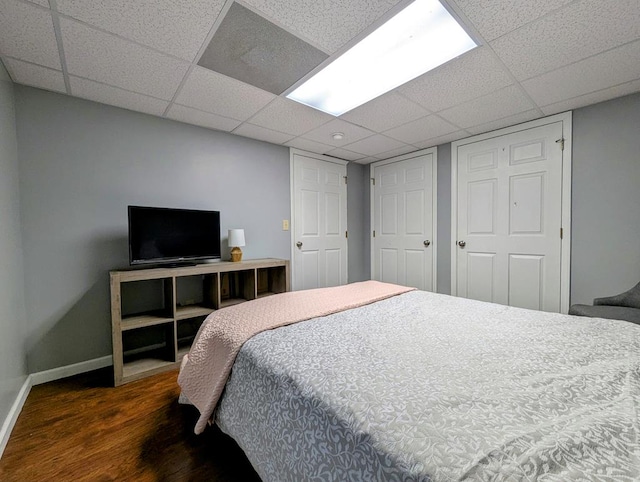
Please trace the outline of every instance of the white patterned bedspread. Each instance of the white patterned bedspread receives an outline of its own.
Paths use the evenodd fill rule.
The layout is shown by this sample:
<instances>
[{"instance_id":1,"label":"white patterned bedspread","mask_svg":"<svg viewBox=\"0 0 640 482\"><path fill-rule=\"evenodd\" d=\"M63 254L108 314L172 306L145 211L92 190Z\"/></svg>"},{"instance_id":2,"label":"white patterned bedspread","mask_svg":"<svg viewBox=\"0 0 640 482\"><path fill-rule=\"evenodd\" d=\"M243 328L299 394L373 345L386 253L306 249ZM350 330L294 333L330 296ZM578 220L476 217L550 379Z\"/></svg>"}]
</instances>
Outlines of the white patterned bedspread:
<instances>
[{"instance_id":1,"label":"white patterned bedspread","mask_svg":"<svg viewBox=\"0 0 640 482\"><path fill-rule=\"evenodd\" d=\"M441 481L464 480L509 481L640 481L639 415L640 389L640 326L621 321L575 317L531 311L424 292L415 291L362 307L258 334L242 346L217 412L217 424L239 442L264 482L305 481Z\"/></svg>"}]
</instances>

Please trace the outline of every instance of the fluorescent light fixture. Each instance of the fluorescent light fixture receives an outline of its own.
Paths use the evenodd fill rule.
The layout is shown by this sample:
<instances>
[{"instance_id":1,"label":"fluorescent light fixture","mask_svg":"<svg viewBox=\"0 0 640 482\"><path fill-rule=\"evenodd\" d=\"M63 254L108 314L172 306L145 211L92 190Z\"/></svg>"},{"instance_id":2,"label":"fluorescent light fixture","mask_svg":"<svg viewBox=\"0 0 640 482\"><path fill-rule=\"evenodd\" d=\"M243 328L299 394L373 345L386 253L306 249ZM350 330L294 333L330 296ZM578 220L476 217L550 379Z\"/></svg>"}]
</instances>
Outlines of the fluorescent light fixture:
<instances>
[{"instance_id":1,"label":"fluorescent light fixture","mask_svg":"<svg viewBox=\"0 0 640 482\"><path fill-rule=\"evenodd\" d=\"M338 116L431 70L472 49L477 45L438 0L416 0L415 1L289 94L288 98L333 115Z\"/></svg>"}]
</instances>

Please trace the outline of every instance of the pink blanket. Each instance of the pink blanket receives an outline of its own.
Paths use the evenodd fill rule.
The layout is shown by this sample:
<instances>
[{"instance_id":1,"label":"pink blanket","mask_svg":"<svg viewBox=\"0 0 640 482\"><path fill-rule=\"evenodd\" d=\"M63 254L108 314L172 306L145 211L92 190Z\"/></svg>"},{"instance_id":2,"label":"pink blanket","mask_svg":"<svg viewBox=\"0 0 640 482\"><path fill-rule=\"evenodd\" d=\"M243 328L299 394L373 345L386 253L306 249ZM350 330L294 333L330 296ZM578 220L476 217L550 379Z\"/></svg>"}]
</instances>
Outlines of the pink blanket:
<instances>
[{"instance_id":1,"label":"pink blanket","mask_svg":"<svg viewBox=\"0 0 640 482\"><path fill-rule=\"evenodd\" d=\"M178 379L183 394L201 413L195 428L195 433L201 433L211 418L229 375L237 354L246 340L263 331L306 320L362 306L412 290L406 287L374 281L366 281L342 286L284 293L255 300L215 311L205 321L189 353L184 358Z\"/></svg>"}]
</instances>

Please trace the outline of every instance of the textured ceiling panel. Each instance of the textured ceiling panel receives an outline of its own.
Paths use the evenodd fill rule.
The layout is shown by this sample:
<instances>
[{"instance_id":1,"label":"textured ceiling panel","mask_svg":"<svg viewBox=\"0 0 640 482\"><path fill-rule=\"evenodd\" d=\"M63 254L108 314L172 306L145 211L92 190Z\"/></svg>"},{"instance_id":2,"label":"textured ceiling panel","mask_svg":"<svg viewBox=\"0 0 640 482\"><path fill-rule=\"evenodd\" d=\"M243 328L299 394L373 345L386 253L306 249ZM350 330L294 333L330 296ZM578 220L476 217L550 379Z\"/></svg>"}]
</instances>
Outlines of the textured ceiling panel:
<instances>
[{"instance_id":1,"label":"textured ceiling panel","mask_svg":"<svg viewBox=\"0 0 640 482\"><path fill-rule=\"evenodd\" d=\"M170 109L166 117L179 121L213 129L230 132L241 124L241 122L236 120L201 111L196 109L175 104L173 104Z\"/></svg>"},{"instance_id":2,"label":"textured ceiling panel","mask_svg":"<svg viewBox=\"0 0 640 482\"><path fill-rule=\"evenodd\" d=\"M341 116L341 119L348 121L372 130L376 132L382 132L395 126L410 122L419 118L426 116L429 112L419 105L411 101L394 91L393 91L369 102Z\"/></svg>"},{"instance_id":3,"label":"textured ceiling panel","mask_svg":"<svg viewBox=\"0 0 640 482\"><path fill-rule=\"evenodd\" d=\"M199 65L278 95L285 91L326 59L326 54L241 5L234 3L225 16L200 60Z\"/></svg>"},{"instance_id":4,"label":"textured ceiling panel","mask_svg":"<svg viewBox=\"0 0 640 482\"><path fill-rule=\"evenodd\" d=\"M333 53L344 45L378 19L399 2L398 0L322 0L284 0L280 1L266 0L244 0L245 3L254 7L297 36L307 39L314 45L329 53Z\"/></svg>"},{"instance_id":5,"label":"textured ceiling panel","mask_svg":"<svg viewBox=\"0 0 640 482\"><path fill-rule=\"evenodd\" d=\"M399 148L384 152L377 156L381 159L387 159L399 156L413 152L419 149L415 146L405 144L404 146Z\"/></svg>"},{"instance_id":6,"label":"textured ceiling panel","mask_svg":"<svg viewBox=\"0 0 640 482\"><path fill-rule=\"evenodd\" d=\"M627 83L612 87L588 94L559 102L551 105L542 107L541 109L545 115L550 115L578 108L605 101L634 93L640 91L640 79Z\"/></svg>"},{"instance_id":7,"label":"textured ceiling panel","mask_svg":"<svg viewBox=\"0 0 640 482\"><path fill-rule=\"evenodd\" d=\"M194 59L200 49L222 8L225 0L108 0L57 0L57 5L60 12L124 37L167 53L190 61Z\"/></svg>"},{"instance_id":8,"label":"textured ceiling panel","mask_svg":"<svg viewBox=\"0 0 640 482\"><path fill-rule=\"evenodd\" d=\"M444 135L459 129L434 114L428 116L390 130L386 131L385 134L408 144L415 144L423 140Z\"/></svg>"},{"instance_id":9,"label":"textured ceiling panel","mask_svg":"<svg viewBox=\"0 0 640 482\"><path fill-rule=\"evenodd\" d=\"M167 100L171 99L187 70L188 64L108 34L96 30L77 22L61 18L60 22L67 66L69 74L87 78L135 92Z\"/></svg>"},{"instance_id":10,"label":"textured ceiling panel","mask_svg":"<svg viewBox=\"0 0 640 482\"><path fill-rule=\"evenodd\" d=\"M278 131L298 136L332 120L334 117L299 103L283 98L276 98L274 101L249 120L252 124L277 130Z\"/></svg>"},{"instance_id":11,"label":"textured ceiling panel","mask_svg":"<svg viewBox=\"0 0 640 482\"><path fill-rule=\"evenodd\" d=\"M317 153L324 154L335 148L332 146L314 141L299 137L284 143L288 146Z\"/></svg>"},{"instance_id":12,"label":"textured ceiling panel","mask_svg":"<svg viewBox=\"0 0 640 482\"><path fill-rule=\"evenodd\" d=\"M197 66L190 74L177 98L176 103L192 107L222 116L240 120L247 120L276 97L272 94L236 80Z\"/></svg>"},{"instance_id":13,"label":"textured ceiling panel","mask_svg":"<svg viewBox=\"0 0 640 482\"><path fill-rule=\"evenodd\" d=\"M490 122L465 129L472 134L480 134L505 127L514 125L535 119L539 117L539 112L536 110L530 110Z\"/></svg>"},{"instance_id":14,"label":"textured ceiling panel","mask_svg":"<svg viewBox=\"0 0 640 482\"><path fill-rule=\"evenodd\" d=\"M49 12L40 8L14 0L1 0L0 5L0 53L4 56L10 56L56 69L61 70L60 58L56 41L52 19Z\"/></svg>"},{"instance_id":15,"label":"textured ceiling panel","mask_svg":"<svg viewBox=\"0 0 640 482\"><path fill-rule=\"evenodd\" d=\"M328 155L349 161L356 161L368 156L362 154L351 151L341 148L337 148L331 150L327 153Z\"/></svg>"},{"instance_id":16,"label":"textured ceiling panel","mask_svg":"<svg viewBox=\"0 0 640 482\"><path fill-rule=\"evenodd\" d=\"M609 86L621 84L640 78L640 40L581 61L529 80L523 83L524 87L538 105L544 106L589 93L600 90ZM616 65L615 69L606 68L610 65Z\"/></svg>"},{"instance_id":17,"label":"textured ceiling panel","mask_svg":"<svg viewBox=\"0 0 640 482\"><path fill-rule=\"evenodd\" d=\"M515 86L510 86L501 90L452 108L443 111L439 114L449 121L463 128L475 126L491 122L513 115L530 110L535 107L527 97Z\"/></svg>"},{"instance_id":18,"label":"textured ceiling panel","mask_svg":"<svg viewBox=\"0 0 640 482\"><path fill-rule=\"evenodd\" d=\"M486 41L493 40L505 34L537 19L560 7L574 0L528 0L524 1L504 0L456 0L456 2L467 17L473 24Z\"/></svg>"},{"instance_id":19,"label":"textured ceiling panel","mask_svg":"<svg viewBox=\"0 0 640 482\"><path fill-rule=\"evenodd\" d=\"M76 77L70 75L69 79L72 93L76 96L102 103L159 116L162 114L168 105L168 102L140 94L131 92L107 85Z\"/></svg>"},{"instance_id":20,"label":"textured ceiling panel","mask_svg":"<svg viewBox=\"0 0 640 482\"><path fill-rule=\"evenodd\" d=\"M518 80L524 80L632 41L640 37L640 0L582 0L563 9L556 15L549 16L504 36L490 44Z\"/></svg>"},{"instance_id":21,"label":"textured ceiling panel","mask_svg":"<svg viewBox=\"0 0 640 482\"><path fill-rule=\"evenodd\" d=\"M430 138L416 143L416 147L423 149L424 148L429 148L459 140L470 136L466 131L462 130L461 131L457 131L440 136Z\"/></svg>"},{"instance_id":22,"label":"textured ceiling panel","mask_svg":"<svg viewBox=\"0 0 640 482\"><path fill-rule=\"evenodd\" d=\"M404 143L392 138L378 134L375 135L347 145L344 148L348 150L370 156L375 156L380 153L404 147Z\"/></svg>"},{"instance_id":23,"label":"textured ceiling panel","mask_svg":"<svg viewBox=\"0 0 640 482\"><path fill-rule=\"evenodd\" d=\"M331 145L335 147L343 147L348 144L372 135L374 132L338 119L335 119L330 122L319 127L305 134L304 138ZM333 139L332 135L335 133L341 133L345 136L341 139Z\"/></svg>"},{"instance_id":24,"label":"textured ceiling panel","mask_svg":"<svg viewBox=\"0 0 640 482\"><path fill-rule=\"evenodd\" d=\"M234 134L240 135L242 136L277 144L282 144L292 139L292 136L287 134L282 133L261 127L245 123L236 129L234 130Z\"/></svg>"},{"instance_id":25,"label":"textured ceiling panel","mask_svg":"<svg viewBox=\"0 0 640 482\"><path fill-rule=\"evenodd\" d=\"M50 5L48 0L28 0L31 2L40 5L44 7L49 8Z\"/></svg>"},{"instance_id":26,"label":"textured ceiling panel","mask_svg":"<svg viewBox=\"0 0 640 482\"><path fill-rule=\"evenodd\" d=\"M66 89L62 72L57 70L51 69L37 65L11 59L5 59L4 62L6 67L10 73L13 80L18 83L44 89L66 93Z\"/></svg>"},{"instance_id":27,"label":"textured ceiling panel","mask_svg":"<svg viewBox=\"0 0 640 482\"><path fill-rule=\"evenodd\" d=\"M491 52L487 48L479 47L456 59L402 86L398 90L409 98L434 112L468 101L512 84L512 80L507 71ZM473 75L468 74L473 71Z\"/></svg>"}]
</instances>

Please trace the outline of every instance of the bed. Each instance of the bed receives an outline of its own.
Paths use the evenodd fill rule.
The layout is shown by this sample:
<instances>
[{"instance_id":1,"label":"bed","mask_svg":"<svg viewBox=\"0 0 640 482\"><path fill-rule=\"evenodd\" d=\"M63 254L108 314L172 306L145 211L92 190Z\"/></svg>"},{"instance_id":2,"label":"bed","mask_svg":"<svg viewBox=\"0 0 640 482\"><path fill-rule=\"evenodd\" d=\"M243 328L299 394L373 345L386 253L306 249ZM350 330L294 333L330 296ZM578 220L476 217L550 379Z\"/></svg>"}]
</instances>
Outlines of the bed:
<instances>
[{"instance_id":1,"label":"bed","mask_svg":"<svg viewBox=\"0 0 640 482\"><path fill-rule=\"evenodd\" d=\"M464 480L518 481L532 480L559 481L575 480L624 481L640 480L639 416L640 388L640 327L627 322L538 312L414 290L402 290L350 308L250 335L233 357L232 366L210 413L196 402L203 420L213 422L238 442L263 481L441 481ZM197 341L183 364L179 379L184 399L197 399L197 390L211 375L204 342ZM394 286L371 281L361 285L378 290ZM242 309L238 307L235 322L242 323ZM330 290L353 290L354 284ZM204 327L198 337L206 338Z\"/></svg>"}]
</instances>

